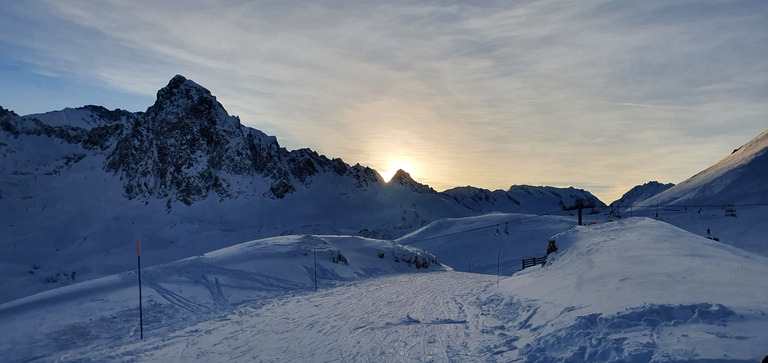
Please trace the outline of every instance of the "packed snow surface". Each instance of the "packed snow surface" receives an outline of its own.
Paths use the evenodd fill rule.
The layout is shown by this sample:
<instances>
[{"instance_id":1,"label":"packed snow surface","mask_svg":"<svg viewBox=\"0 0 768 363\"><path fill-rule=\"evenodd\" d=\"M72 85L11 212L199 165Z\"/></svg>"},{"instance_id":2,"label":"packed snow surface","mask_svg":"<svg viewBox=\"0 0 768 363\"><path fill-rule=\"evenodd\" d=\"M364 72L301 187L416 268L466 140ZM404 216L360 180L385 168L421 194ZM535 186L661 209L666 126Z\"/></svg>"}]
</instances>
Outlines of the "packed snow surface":
<instances>
[{"instance_id":1,"label":"packed snow surface","mask_svg":"<svg viewBox=\"0 0 768 363\"><path fill-rule=\"evenodd\" d=\"M613 361L760 360L768 351L768 264L767 258L695 235L665 223L647 218L631 218L620 221L573 228L554 236L559 249L548 257L548 263L504 276L498 284L494 275L453 271L437 264L432 253L392 242L355 237L287 236L255 241L142 271L144 298L144 340L139 340L137 273L130 272L67 286L0 305L0 356L11 361L95 360L100 361L539 361ZM469 230L481 220L452 220L454 230ZM522 248L546 250L546 240L518 241ZM317 251L319 291L314 291L314 259ZM443 255L458 250L449 243ZM500 215L489 215L486 223L498 220ZM414 260L428 262L417 269ZM433 254L440 257L439 245Z\"/></svg>"}]
</instances>

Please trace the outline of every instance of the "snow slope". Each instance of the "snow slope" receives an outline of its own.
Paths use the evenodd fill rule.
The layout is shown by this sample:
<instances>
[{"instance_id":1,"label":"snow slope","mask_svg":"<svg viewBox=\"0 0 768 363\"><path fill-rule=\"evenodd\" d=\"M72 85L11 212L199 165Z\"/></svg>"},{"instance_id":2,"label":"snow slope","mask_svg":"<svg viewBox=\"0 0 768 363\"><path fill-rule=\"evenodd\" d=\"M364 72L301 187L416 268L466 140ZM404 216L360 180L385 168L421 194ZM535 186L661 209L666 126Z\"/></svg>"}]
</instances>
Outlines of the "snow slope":
<instances>
[{"instance_id":1,"label":"snow slope","mask_svg":"<svg viewBox=\"0 0 768 363\"><path fill-rule=\"evenodd\" d=\"M577 224L577 219L566 212L556 215L537 216L539 215L494 213L475 217L441 219L396 240L399 243L424 249L430 251L442 262L459 271L497 275L497 262L499 262L498 272L503 276L513 275L521 266L521 259L545 256L548 241L550 237ZM499 235L495 235L498 228Z\"/></svg>"},{"instance_id":2,"label":"snow slope","mask_svg":"<svg viewBox=\"0 0 768 363\"><path fill-rule=\"evenodd\" d=\"M664 191L633 204L621 203L625 207L620 211L623 216L644 216L657 218L698 235L706 236L709 230L711 238L718 238L721 242L760 254L768 257L768 224L764 223L768 215L768 157L768 131L765 131L715 164L690 178ZM735 212L727 212L729 205L733 205Z\"/></svg>"},{"instance_id":3,"label":"snow slope","mask_svg":"<svg viewBox=\"0 0 768 363\"><path fill-rule=\"evenodd\" d=\"M638 202L644 201L659 194L660 193L674 186L672 183L664 184L655 181L651 181L642 185L637 185L624 194L621 198L611 203L610 206L626 207L634 204Z\"/></svg>"},{"instance_id":4,"label":"snow slope","mask_svg":"<svg viewBox=\"0 0 768 363\"><path fill-rule=\"evenodd\" d=\"M579 227L554 237L561 250L552 255L545 268L504 280L499 294L521 296L536 306L519 335L520 355L526 355L529 360L563 358L578 360L611 360L658 361L758 359L768 353L768 283L764 278L768 269L768 259L763 257L691 234L683 230L655 220L633 218L623 221L587 227Z\"/></svg>"},{"instance_id":5,"label":"snow slope","mask_svg":"<svg viewBox=\"0 0 768 363\"><path fill-rule=\"evenodd\" d=\"M645 216L655 219L658 212L658 219L703 237L717 238L720 242L768 257L768 226L765 222L768 217L768 206L755 205L753 206L739 206L734 208L736 217L726 215L727 206L677 207L641 208L633 207L630 213L626 210L622 212L622 216Z\"/></svg>"},{"instance_id":6,"label":"snow slope","mask_svg":"<svg viewBox=\"0 0 768 363\"><path fill-rule=\"evenodd\" d=\"M640 206L652 206L658 203L663 206L672 205L684 206L699 205L756 204L768 204L768 148L768 129L764 132L737 149L714 165L667 190L635 205Z\"/></svg>"},{"instance_id":7,"label":"snow slope","mask_svg":"<svg viewBox=\"0 0 768 363\"><path fill-rule=\"evenodd\" d=\"M632 217L622 221L575 228L555 236L559 249L544 267L529 268L497 282L495 276L447 270L426 274L393 259L378 258L378 250L423 253L387 242L356 238L291 236L253 243L146 270L145 340L138 340L135 277L130 273L83 283L0 305L0 322L4 327L0 341L0 355L15 360L225 361L566 361L579 362L612 361L646 362L685 361L755 361L768 353L768 285L768 259L694 235L660 221ZM326 278L319 292L312 292L308 271L290 268L291 273L273 268L309 266L308 248L327 246L324 251L342 251L349 267L321 258L322 265L347 280ZM453 220L453 230L468 230L475 220ZM259 264L271 260L293 262L274 265ZM373 265L382 270L364 273L365 267ZM545 247L547 242L537 241L520 242ZM282 279L259 279L261 273Z\"/></svg>"},{"instance_id":8,"label":"snow slope","mask_svg":"<svg viewBox=\"0 0 768 363\"><path fill-rule=\"evenodd\" d=\"M172 263L142 269L145 330L157 333L202 320L216 318L244 304L260 304L265 299L314 290L315 262L319 289L326 289L341 283L394 273L447 270L434 257L425 251L387 241L353 237L317 236L286 236L248 242ZM139 332L135 320L138 309L137 274L133 271L75 284L23 298L0 305L0 320L4 328L0 342L0 356L12 361L25 360L42 351L53 353L84 345L101 345L118 338L135 337ZM143 251L143 257L151 256L151 251Z\"/></svg>"}]
</instances>

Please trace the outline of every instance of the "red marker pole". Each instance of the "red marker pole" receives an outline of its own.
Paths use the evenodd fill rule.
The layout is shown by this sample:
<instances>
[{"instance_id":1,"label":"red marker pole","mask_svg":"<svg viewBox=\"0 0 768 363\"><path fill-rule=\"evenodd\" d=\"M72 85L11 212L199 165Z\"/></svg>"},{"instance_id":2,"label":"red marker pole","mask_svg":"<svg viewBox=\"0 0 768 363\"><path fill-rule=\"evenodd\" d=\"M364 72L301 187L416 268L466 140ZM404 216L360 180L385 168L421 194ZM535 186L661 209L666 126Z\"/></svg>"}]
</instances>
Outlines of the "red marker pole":
<instances>
[{"instance_id":1,"label":"red marker pole","mask_svg":"<svg viewBox=\"0 0 768 363\"><path fill-rule=\"evenodd\" d=\"M497 265L497 286L499 285L500 277L500 241L498 245Z\"/></svg>"},{"instance_id":2,"label":"red marker pole","mask_svg":"<svg viewBox=\"0 0 768 363\"><path fill-rule=\"evenodd\" d=\"M139 291L139 299L140 321L140 339L144 340L143 339L143 323L142 300L141 282L140 263L140 238L137 237L138 261L138 269Z\"/></svg>"}]
</instances>

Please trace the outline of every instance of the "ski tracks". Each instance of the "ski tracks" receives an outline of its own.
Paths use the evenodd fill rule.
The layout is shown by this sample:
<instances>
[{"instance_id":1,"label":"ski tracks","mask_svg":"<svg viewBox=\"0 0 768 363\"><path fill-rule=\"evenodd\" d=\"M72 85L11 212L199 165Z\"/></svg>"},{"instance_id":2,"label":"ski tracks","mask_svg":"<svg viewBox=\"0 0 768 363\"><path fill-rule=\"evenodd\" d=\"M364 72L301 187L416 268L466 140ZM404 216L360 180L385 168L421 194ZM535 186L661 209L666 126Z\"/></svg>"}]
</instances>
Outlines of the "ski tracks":
<instances>
[{"instance_id":1,"label":"ski tracks","mask_svg":"<svg viewBox=\"0 0 768 363\"><path fill-rule=\"evenodd\" d=\"M450 279L436 278L438 274L442 277L447 277L439 272L427 275L410 275L406 284L401 278L391 282L373 286L365 286L362 296L349 313L353 316L340 330L349 332L340 347L340 360L395 361L424 360L446 361L457 360L476 348L471 331L473 326L477 326L479 314L476 310L468 314L466 300L474 300L474 293L450 296L444 295L445 283L456 285L455 291L466 291L468 286L477 285L477 275L452 273ZM345 355L345 352L364 352L364 356Z\"/></svg>"},{"instance_id":2,"label":"ski tracks","mask_svg":"<svg viewBox=\"0 0 768 363\"><path fill-rule=\"evenodd\" d=\"M207 361L329 361L352 362L463 361L502 360L506 357L492 355L500 349L504 351L506 337L499 329L509 322L499 321L504 318L483 308L484 298L495 289L495 279L485 275L451 272L432 272L390 276L367 280L316 292L303 292L244 305L192 324L177 322L177 329L168 326L168 333L161 336L149 336L148 340L127 345L108 352L89 351L83 358L105 356L135 357L139 360ZM192 310L201 309L163 291L164 297Z\"/></svg>"}]
</instances>

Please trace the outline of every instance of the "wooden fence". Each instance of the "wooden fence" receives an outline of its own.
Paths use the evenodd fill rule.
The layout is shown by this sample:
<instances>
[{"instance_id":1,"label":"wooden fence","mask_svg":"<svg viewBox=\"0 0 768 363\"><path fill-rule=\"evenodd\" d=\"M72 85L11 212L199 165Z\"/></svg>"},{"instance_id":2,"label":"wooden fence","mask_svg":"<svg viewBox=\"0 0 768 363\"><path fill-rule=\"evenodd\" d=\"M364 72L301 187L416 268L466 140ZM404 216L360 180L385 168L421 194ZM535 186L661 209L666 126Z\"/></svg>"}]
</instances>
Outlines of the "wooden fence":
<instances>
[{"instance_id":1,"label":"wooden fence","mask_svg":"<svg viewBox=\"0 0 768 363\"><path fill-rule=\"evenodd\" d=\"M532 267L536 265L542 265L546 264L547 256L542 256L544 257L535 257L524 259L522 259L522 269L520 270L523 270L528 267Z\"/></svg>"}]
</instances>

